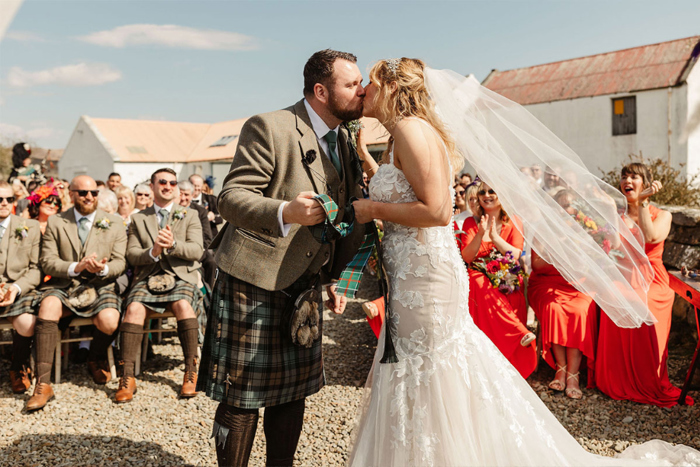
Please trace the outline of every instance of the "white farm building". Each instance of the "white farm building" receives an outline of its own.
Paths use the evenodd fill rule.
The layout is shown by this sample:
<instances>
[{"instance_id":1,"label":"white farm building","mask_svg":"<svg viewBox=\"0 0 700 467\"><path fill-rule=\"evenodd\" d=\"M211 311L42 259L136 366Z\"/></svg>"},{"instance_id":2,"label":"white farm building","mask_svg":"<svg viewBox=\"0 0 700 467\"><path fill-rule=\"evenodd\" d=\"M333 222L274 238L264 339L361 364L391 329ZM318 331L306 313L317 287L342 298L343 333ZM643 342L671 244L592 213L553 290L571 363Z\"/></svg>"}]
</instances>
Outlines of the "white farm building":
<instances>
[{"instance_id":1,"label":"white farm building","mask_svg":"<svg viewBox=\"0 0 700 467\"><path fill-rule=\"evenodd\" d=\"M700 36L688 38L535 66L505 71L493 70L482 84L492 90L524 106L576 152L593 173L600 174L599 168L608 171L626 161L629 154L641 154L646 158L663 159L686 174L693 174L700 171L700 132L697 128L688 135L689 121L700 120L700 67L695 66L700 54Z\"/></svg>"}]
</instances>

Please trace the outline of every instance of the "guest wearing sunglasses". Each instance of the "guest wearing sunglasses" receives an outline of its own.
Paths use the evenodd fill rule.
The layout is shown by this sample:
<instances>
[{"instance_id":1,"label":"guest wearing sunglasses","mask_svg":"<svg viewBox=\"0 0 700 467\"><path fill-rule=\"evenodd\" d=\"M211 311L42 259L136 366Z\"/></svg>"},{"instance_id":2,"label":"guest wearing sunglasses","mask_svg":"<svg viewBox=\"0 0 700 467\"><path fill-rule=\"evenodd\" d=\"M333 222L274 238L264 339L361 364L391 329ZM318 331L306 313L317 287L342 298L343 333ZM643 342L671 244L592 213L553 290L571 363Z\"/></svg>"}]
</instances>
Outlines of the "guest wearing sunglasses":
<instances>
[{"instance_id":1,"label":"guest wearing sunglasses","mask_svg":"<svg viewBox=\"0 0 700 467\"><path fill-rule=\"evenodd\" d=\"M142 341L144 323L149 312L162 313L170 310L176 317L179 337L185 360L185 373L180 395L183 399L196 396L198 333L199 327L195 311L200 309L203 297L197 286L199 278L197 272L204 249L202 227L196 210L180 206L177 176L172 169L164 168L156 171L151 178L151 188L154 194L154 205L133 215L128 237L127 259L134 268L133 286L126 299L126 312L120 329L123 371L115 398L116 403L130 402L136 393L135 364Z\"/></svg>"},{"instance_id":2,"label":"guest wearing sunglasses","mask_svg":"<svg viewBox=\"0 0 700 467\"><path fill-rule=\"evenodd\" d=\"M534 371L537 361L535 335L529 331L525 325L527 314L526 303L522 289L505 294L498 288L494 288L485 274L469 267L470 282L469 309L475 323L493 342L525 379ZM476 184L479 203L476 214L479 219L478 224L474 217L466 218L462 229L465 234L465 246L462 250L462 257L467 264L471 264L474 260L491 255L496 250L504 255L509 251L517 261L521 254L524 243L519 219L510 218L504 210L496 193L485 183L481 181Z\"/></svg>"},{"instance_id":3,"label":"guest wearing sunglasses","mask_svg":"<svg viewBox=\"0 0 700 467\"><path fill-rule=\"evenodd\" d=\"M39 307L35 330L37 382L33 395L27 403L26 410L31 411L41 409L55 396L50 384L50 376L55 352L59 320L69 320L76 316L90 318L95 327L88 360L88 367L96 384L106 384L111 378L107 362L107 350L114 338L119 324L121 303L115 281L125 270L126 234L120 217L97 209L98 188L93 178L85 175L74 177L70 184L70 192L73 209L50 217L42 241L40 264L42 272L51 277L39 287L33 305Z\"/></svg>"},{"instance_id":4,"label":"guest wearing sunglasses","mask_svg":"<svg viewBox=\"0 0 700 467\"><path fill-rule=\"evenodd\" d=\"M28 211L30 219L38 220L42 235L45 233L49 217L61 212L62 208L62 203L59 192L53 184L47 184L38 188L27 198L29 202L28 207Z\"/></svg>"},{"instance_id":5,"label":"guest wearing sunglasses","mask_svg":"<svg viewBox=\"0 0 700 467\"><path fill-rule=\"evenodd\" d=\"M144 210L149 207L153 205L153 193L150 187L149 183L144 182L136 186L134 190L135 198L135 203L134 210L131 214Z\"/></svg>"},{"instance_id":6,"label":"guest wearing sunglasses","mask_svg":"<svg viewBox=\"0 0 700 467\"><path fill-rule=\"evenodd\" d=\"M12 363L9 371L13 394L23 393L30 388L32 375L29 362L30 358L32 337L36 318L30 302L24 300L40 282L41 276L38 265L41 234L38 223L12 214L15 198L11 185L4 181L0 181L0 318L8 318L14 327L13 340Z\"/></svg>"}]
</instances>

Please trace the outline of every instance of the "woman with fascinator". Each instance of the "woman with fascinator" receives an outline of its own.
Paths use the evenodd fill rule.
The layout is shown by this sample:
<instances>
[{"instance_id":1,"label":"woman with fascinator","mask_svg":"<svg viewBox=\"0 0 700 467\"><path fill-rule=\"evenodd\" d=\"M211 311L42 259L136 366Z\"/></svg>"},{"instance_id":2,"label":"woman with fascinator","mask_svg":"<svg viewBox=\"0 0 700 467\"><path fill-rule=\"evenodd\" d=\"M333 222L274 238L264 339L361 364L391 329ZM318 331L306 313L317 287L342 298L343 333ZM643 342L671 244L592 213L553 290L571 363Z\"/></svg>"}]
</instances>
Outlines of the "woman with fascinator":
<instances>
[{"instance_id":1,"label":"woman with fascinator","mask_svg":"<svg viewBox=\"0 0 700 467\"><path fill-rule=\"evenodd\" d=\"M42 236L45 232L49 217L62 211L62 202L60 193L53 183L49 183L38 188L27 198L29 202L28 207L29 218L39 221Z\"/></svg>"},{"instance_id":2,"label":"woman with fascinator","mask_svg":"<svg viewBox=\"0 0 700 467\"><path fill-rule=\"evenodd\" d=\"M617 222L617 196L584 168L579 158L523 108L481 87L477 81L449 71L431 70L421 60L404 58L379 61L372 67L364 104L364 116L377 118L391 135L381 166L377 167L365 149L358 145L370 182L370 199L353 202L358 223L381 219L386 229L382 243L384 262L390 285L388 310L367 384L370 390L362 407L349 466L574 465L658 465L668 459L667 464L700 465L700 451L655 440L627 449L619 460L589 453L571 436L489 338L475 326L468 309L469 277L453 235L452 221L452 181L466 157L484 181L497 192L506 212L522 220L525 239L544 259L562 271L562 275L602 303L607 314L620 326L637 327L654 321L644 303L648 276L643 259L643 249L625 225ZM534 188L519 168L536 164L574 171L566 185L577 187L588 208L608 221L612 233L624 238L626 263L616 264L577 223L542 190ZM381 363L387 333L391 333L398 362ZM655 455L654 461L634 460Z\"/></svg>"}]
</instances>

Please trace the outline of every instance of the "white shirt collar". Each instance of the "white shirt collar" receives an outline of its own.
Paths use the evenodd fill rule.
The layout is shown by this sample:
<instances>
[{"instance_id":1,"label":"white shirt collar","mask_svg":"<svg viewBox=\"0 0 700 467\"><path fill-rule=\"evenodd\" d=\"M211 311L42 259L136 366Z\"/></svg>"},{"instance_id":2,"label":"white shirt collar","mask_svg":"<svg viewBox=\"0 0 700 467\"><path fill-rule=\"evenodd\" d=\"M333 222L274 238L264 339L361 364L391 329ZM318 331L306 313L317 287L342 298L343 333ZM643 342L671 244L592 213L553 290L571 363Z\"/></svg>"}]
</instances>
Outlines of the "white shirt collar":
<instances>
[{"instance_id":1,"label":"white shirt collar","mask_svg":"<svg viewBox=\"0 0 700 467\"><path fill-rule=\"evenodd\" d=\"M4 227L6 231L8 228L9 230L9 225L11 221L11 215L12 217L11 213L10 215L1 222L0 221L0 226Z\"/></svg>"},{"instance_id":2,"label":"white shirt collar","mask_svg":"<svg viewBox=\"0 0 700 467\"><path fill-rule=\"evenodd\" d=\"M339 125L331 130L317 113L313 109L306 99L303 100L304 104L308 114L314 131L318 139L322 139L330 131L334 131L338 135Z\"/></svg>"},{"instance_id":3,"label":"white shirt collar","mask_svg":"<svg viewBox=\"0 0 700 467\"><path fill-rule=\"evenodd\" d=\"M88 219L90 223L94 222L94 221L96 214L96 210L92 212L93 213L86 215L82 215L74 206L74 209L73 209L76 221L77 224L81 218L84 217L88 218Z\"/></svg>"}]
</instances>

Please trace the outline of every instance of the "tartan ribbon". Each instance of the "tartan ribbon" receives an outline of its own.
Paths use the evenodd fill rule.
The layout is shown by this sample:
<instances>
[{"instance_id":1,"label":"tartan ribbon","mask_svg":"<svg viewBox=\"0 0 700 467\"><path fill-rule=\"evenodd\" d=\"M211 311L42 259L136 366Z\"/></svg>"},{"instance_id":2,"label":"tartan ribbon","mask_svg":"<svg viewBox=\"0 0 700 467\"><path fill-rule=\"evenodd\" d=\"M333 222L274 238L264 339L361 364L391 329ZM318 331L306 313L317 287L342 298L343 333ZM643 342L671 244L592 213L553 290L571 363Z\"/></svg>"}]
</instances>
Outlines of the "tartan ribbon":
<instances>
[{"instance_id":1,"label":"tartan ribbon","mask_svg":"<svg viewBox=\"0 0 700 467\"><path fill-rule=\"evenodd\" d=\"M364 236L362 243L358 251L341 273L336 288L337 292L353 299L357 291L363 274L363 270L369 259L373 251L376 236L372 231ZM354 211L351 216L352 221L335 223L339 209L336 203L326 194L320 194L313 197L322 207L326 214L326 219L322 226L316 226L311 230L317 240L322 243L328 243L342 237L345 237L353 231L354 225ZM349 205L352 205L352 198Z\"/></svg>"}]
</instances>

